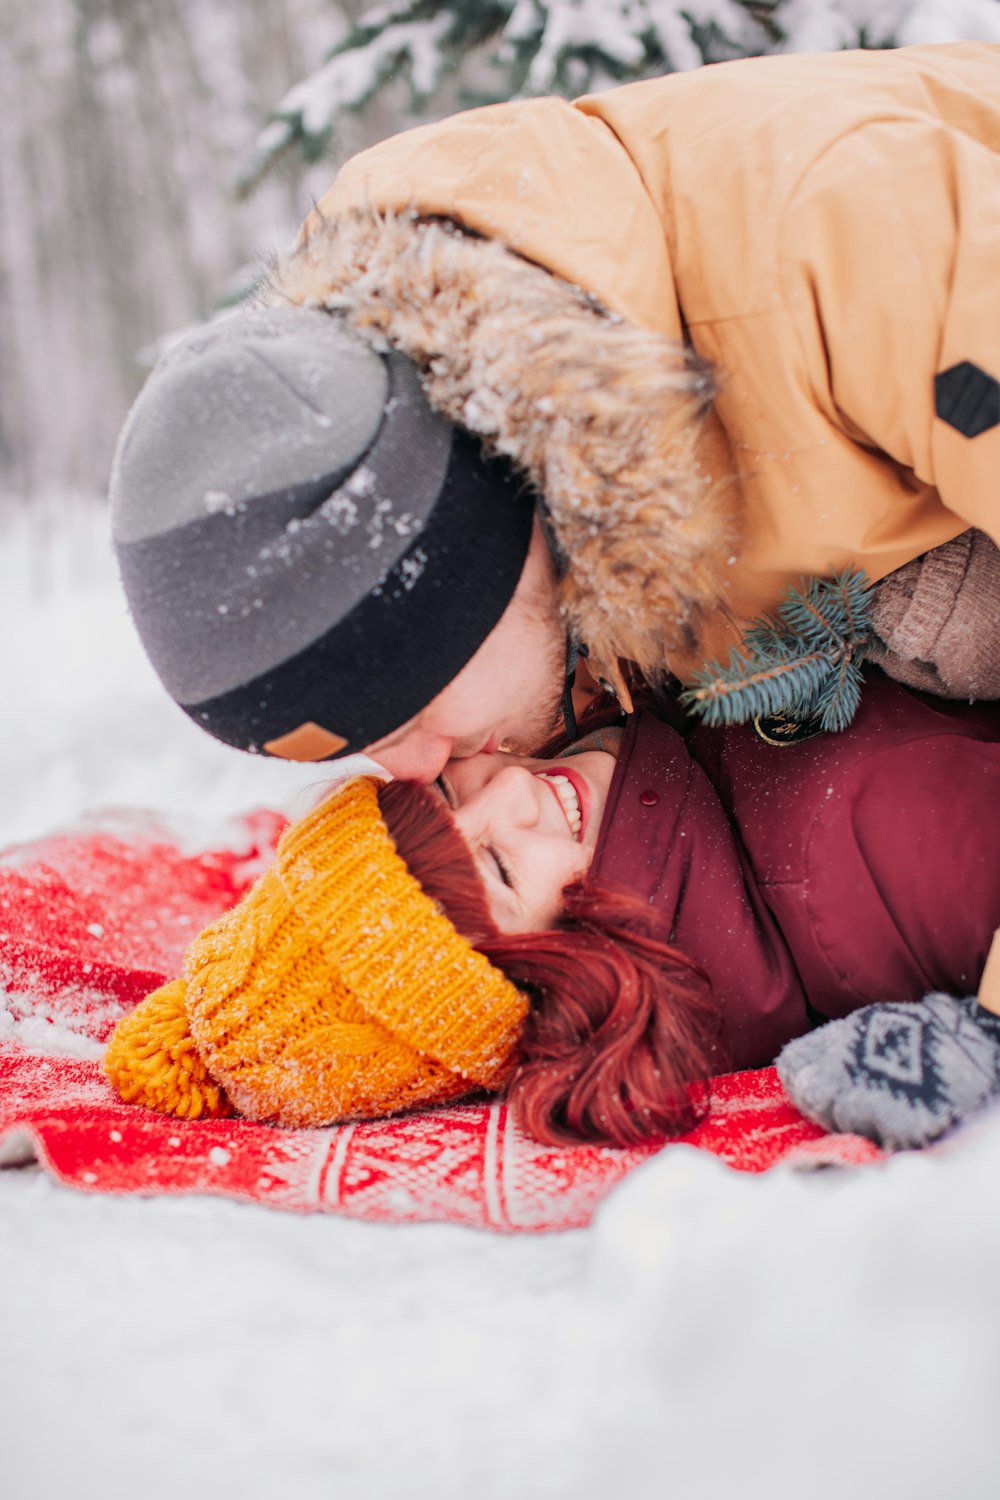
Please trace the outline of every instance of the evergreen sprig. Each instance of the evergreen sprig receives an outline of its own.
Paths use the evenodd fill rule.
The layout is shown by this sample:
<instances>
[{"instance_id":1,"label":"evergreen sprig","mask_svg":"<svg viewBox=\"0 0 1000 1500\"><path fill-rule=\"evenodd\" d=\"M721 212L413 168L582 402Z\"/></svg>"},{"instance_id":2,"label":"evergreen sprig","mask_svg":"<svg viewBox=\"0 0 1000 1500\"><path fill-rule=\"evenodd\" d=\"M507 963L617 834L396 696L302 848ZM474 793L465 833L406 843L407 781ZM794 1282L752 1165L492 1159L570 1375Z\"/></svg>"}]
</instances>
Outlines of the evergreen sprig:
<instances>
[{"instance_id":1,"label":"evergreen sprig","mask_svg":"<svg viewBox=\"0 0 1000 1500\"><path fill-rule=\"evenodd\" d=\"M851 723L857 708L863 683L859 662L877 657L880 647L871 624L872 600L869 581L863 571L851 567L832 577L803 579L798 588L789 589L775 612L752 622L738 648L731 648L727 664L715 659L700 670L681 699L690 712L710 725L742 723L760 716L780 715L800 721L812 721L825 731L841 731Z\"/></svg>"}]
</instances>

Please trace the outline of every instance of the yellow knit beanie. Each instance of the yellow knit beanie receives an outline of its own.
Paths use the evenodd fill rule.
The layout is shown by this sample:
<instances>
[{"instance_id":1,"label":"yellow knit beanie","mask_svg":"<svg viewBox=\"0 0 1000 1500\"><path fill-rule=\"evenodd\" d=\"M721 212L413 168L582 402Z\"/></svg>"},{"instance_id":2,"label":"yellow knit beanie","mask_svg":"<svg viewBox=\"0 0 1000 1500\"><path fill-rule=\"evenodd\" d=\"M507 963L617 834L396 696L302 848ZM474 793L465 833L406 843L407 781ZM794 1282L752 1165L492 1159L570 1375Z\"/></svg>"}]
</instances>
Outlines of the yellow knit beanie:
<instances>
[{"instance_id":1,"label":"yellow knit beanie","mask_svg":"<svg viewBox=\"0 0 1000 1500\"><path fill-rule=\"evenodd\" d=\"M201 933L187 952L183 977L158 989L117 1025L105 1057L106 1074L124 1099L188 1118L233 1112L290 1126L312 1126L453 1099L476 1088L497 1089L509 1075L528 1007L526 997L464 939L421 888L397 852L380 813L373 778L359 778L347 784L282 836L275 861L232 910Z\"/></svg>"}]
</instances>

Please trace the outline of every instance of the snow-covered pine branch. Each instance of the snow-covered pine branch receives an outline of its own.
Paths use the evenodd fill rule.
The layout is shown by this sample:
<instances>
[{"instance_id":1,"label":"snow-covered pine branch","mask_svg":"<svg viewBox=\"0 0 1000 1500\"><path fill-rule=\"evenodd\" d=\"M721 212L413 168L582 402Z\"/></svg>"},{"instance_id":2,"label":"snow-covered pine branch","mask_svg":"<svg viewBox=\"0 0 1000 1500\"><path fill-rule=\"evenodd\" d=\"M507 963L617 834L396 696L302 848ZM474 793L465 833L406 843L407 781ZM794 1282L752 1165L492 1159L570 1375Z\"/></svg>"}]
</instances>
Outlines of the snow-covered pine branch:
<instances>
[{"instance_id":1,"label":"snow-covered pine branch","mask_svg":"<svg viewBox=\"0 0 1000 1500\"><path fill-rule=\"evenodd\" d=\"M413 109L432 108L445 74L458 72L465 60L490 45L489 59L479 58L476 89L467 90L478 102L539 93L579 94L625 80L690 69L708 62L768 52L803 52L969 40L1000 41L1000 0L390 0L365 12L315 72L293 87L280 103L240 175L238 191L248 195L285 152L298 147L309 161L322 155L342 113L362 111L383 86L400 76L408 79ZM488 68L494 86L482 84Z\"/></svg>"},{"instance_id":2,"label":"snow-covered pine branch","mask_svg":"<svg viewBox=\"0 0 1000 1500\"><path fill-rule=\"evenodd\" d=\"M874 48L968 41L1000 42L1000 0L782 0L775 10L784 41L773 50L795 52L819 52L859 46Z\"/></svg>"},{"instance_id":3,"label":"snow-covered pine branch","mask_svg":"<svg viewBox=\"0 0 1000 1500\"><path fill-rule=\"evenodd\" d=\"M341 113L362 111L384 85L403 75L409 80L412 107L417 110L431 103L446 69L454 70L471 50L498 33L509 16L514 0L456 0L456 4L434 0L393 0L366 11L333 49L321 67L289 90L259 137L237 180L237 193L246 197L289 150L298 147L309 162L322 155Z\"/></svg>"}]
</instances>

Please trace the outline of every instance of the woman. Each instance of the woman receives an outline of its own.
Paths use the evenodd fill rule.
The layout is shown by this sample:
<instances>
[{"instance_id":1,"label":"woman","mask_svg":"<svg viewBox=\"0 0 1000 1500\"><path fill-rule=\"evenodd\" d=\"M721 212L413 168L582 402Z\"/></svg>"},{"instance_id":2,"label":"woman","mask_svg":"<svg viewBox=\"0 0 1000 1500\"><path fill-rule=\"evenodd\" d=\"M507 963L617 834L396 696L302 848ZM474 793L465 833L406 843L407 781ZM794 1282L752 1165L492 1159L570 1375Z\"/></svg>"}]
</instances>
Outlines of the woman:
<instances>
[{"instance_id":1,"label":"woman","mask_svg":"<svg viewBox=\"0 0 1000 1500\"><path fill-rule=\"evenodd\" d=\"M109 1052L108 1071L125 1096L183 1113L227 1107L289 1123L317 1123L505 1086L526 1128L544 1140L592 1137L622 1143L686 1127L701 1106L697 1084L719 1070L766 1065L795 1037L781 1070L797 1101L828 1122L901 1145L931 1138L1000 1086L1000 1025L966 998L975 994L1000 913L1000 710L921 698L874 672L857 721L847 733L780 742L781 725L693 730L687 740L669 723L671 703L599 732L555 761L484 755L449 765L441 793L393 783L365 801L357 787L336 795L287 835L276 863L243 904L193 944L184 978L158 992L121 1025ZM197 1078L197 1104L173 1097L177 1079ZM147 1085L153 1072L170 1080L166 1095ZM847 1019L804 1038L819 1020Z\"/></svg>"}]
</instances>

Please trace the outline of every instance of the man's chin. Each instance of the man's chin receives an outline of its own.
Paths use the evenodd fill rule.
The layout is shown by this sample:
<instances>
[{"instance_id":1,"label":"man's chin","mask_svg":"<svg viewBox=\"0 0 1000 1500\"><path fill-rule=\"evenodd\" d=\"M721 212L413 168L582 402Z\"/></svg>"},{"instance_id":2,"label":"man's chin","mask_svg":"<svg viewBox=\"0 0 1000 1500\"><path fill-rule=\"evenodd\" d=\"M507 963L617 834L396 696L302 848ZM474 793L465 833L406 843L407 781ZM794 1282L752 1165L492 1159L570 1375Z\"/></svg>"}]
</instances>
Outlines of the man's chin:
<instances>
[{"instance_id":1,"label":"man's chin","mask_svg":"<svg viewBox=\"0 0 1000 1500\"><path fill-rule=\"evenodd\" d=\"M527 757L536 757L558 735L563 733L564 723L560 701L555 704L549 713L539 716L521 731L512 733L504 738L499 747L504 752Z\"/></svg>"}]
</instances>

